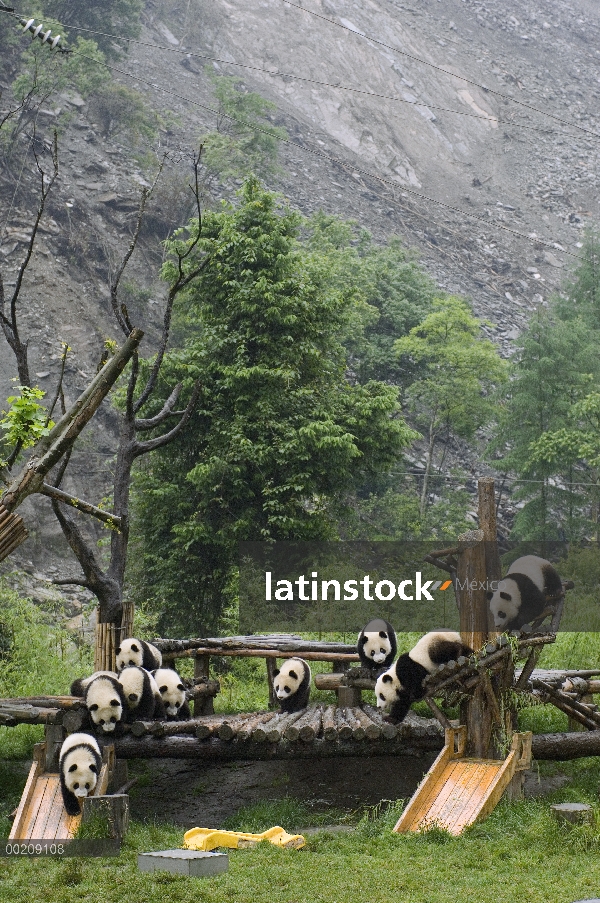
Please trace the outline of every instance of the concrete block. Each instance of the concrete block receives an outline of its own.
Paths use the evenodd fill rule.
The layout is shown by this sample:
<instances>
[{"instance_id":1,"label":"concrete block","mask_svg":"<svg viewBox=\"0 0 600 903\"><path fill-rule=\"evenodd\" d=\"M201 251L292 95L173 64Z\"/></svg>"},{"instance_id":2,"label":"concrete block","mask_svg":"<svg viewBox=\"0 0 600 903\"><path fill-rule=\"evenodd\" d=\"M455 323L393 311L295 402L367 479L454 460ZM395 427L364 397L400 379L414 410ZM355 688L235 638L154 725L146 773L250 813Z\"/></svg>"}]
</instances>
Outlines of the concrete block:
<instances>
[{"instance_id":1,"label":"concrete block","mask_svg":"<svg viewBox=\"0 0 600 903\"><path fill-rule=\"evenodd\" d=\"M593 820L593 812L592 807L586 804L574 803L564 803L550 806L550 810L553 815L558 821L578 824L591 823Z\"/></svg>"},{"instance_id":2,"label":"concrete block","mask_svg":"<svg viewBox=\"0 0 600 903\"><path fill-rule=\"evenodd\" d=\"M222 873L228 870L228 855L223 853L177 849L138 854L138 869L143 872L153 872L157 870L162 870L190 877L207 877Z\"/></svg>"}]
</instances>

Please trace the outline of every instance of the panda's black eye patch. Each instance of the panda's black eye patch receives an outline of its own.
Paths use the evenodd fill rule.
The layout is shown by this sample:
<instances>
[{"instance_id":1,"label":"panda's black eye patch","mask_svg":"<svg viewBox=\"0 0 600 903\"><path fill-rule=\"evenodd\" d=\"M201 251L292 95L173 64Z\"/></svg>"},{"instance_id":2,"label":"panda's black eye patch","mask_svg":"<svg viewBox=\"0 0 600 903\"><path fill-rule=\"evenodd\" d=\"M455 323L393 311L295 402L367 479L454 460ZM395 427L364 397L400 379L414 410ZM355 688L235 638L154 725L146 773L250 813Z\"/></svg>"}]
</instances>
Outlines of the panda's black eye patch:
<instances>
[{"instance_id":1,"label":"panda's black eye patch","mask_svg":"<svg viewBox=\"0 0 600 903\"><path fill-rule=\"evenodd\" d=\"M138 646L136 644L132 644L131 649L134 652L138 652L139 650Z\"/></svg>"},{"instance_id":2,"label":"panda's black eye patch","mask_svg":"<svg viewBox=\"0 0 600 903\"><path fill-rule=\"evenodd\" d=\"M511 601L511 597L512 598L510 594L503 592L501 592L500 595L501 598L508 601Z\"/></svg>"},{"instance_id":3,"label":"panda's black eye patch","mask_svg":"<svg viewBox=\"0 0 600 903\"><path fill-rule=\"evenodd\" d=\"M385 683L392 683L393 681L392 677L388 674L384 674L382 677L382 682Z\"/></svg>"},{"instance_id":4,"label":"panda's black eye patch","mask_svg":"<svg viewBox=\"0 0 600 903\"><path fill-rule=\"evenodd\" d=\"M72 764L69 769L69 774L77 769L77 764Z\"/></svg>"},{"instance_id":5,"label":"panda's black eye patch","mask_svg":"<svg viewBox=\"0 0 600 903\"><path fill-rule=\"evenodd\" d=\"M160 687L160 693L163 694L167 691L167 685L164 685Z\"/></svg>"},{"instance_id":6,"label":"panda's black eye patch","mask_svg":"<svg viewBox=\"0 0 600 903\"><path fill-rule=\"evenodd\" d=\"M177 701L174 703L175 707L178 707L182 704L178 701Z\"/></svg>"},{"instance_id":7,"label":"panda's black eye patch","mask_svg":"<svg viewBox=\"0 0 600 903\"><path fill-rule=\"evenodd\" d=\"M131 693L128 695L128 699L132 701L135 701L137 698L137 694L133 693Z\"/></svg>"},{"instance_id":8,"label":"panda's black eye patch","mask_svg":"<svg viewBox=\"0 0 600 903\"><path fill-rule=\"evenodd\" d=\"M97 769L95 765L93 764L90 765L90 770L92 773L97 774Z\"/></svg>"},{"instance_id":9,"label":"panda's black eye patch","mask_svg":"<svg viewBox=\"0 0 600 903\"><path fill-rule=\"evenodd\" d=\"M111 716L110 721L112 723L116 723L117 720L115 716Z\"/></svg>"},{"instance_id":10,"label":"panda's black eye patch","mask_svg":"<svg viewBox=\"0 0 600 903\"><path fill-rule=\"evenodd\" d=\"M284 686L285 693L286 692L291 692L290 687L288 686Z\"/></svg>"},{"instance_id":11,"label":"panda's black eye patch","mask_svg":"<svg viewBox=\"0 0 600 903\"><path fill-rule=\"evenodd\" d=\"M375 654L375 650L372 650L370 654L371 654L371 655L373 658Z\"/></svg>"},{"instance_id":12,"label":"panda's black eye patch","mask_svg":"<svg viewBox=\"0 0 600 903\"><path fill-rule=\"evenodd\" d=\"M119 704L120 704L118 699L113 699L110 701L110 705L113 707L119 706Z\"/></svg>"},{"instance_id":13,"label":"panda's black eye patch","mask_svg":"<svg viewBox=\"0 0 600 903\"><path fill-rule=\"evenodd\" d=\"M380 693L379 696L380 699L385 701L385 695L382 693Z\"/></svg>"},{"instance_id":14,"label":"panda's black eye patch","mask_svg":"<svg viewBox=\"0 0 600 903\"><path fill-rule=\"evenodd\" d=\"M294 679L296 680L298 679L298 675L297 674L294 670L292 670L289 672L289 676Z\"/></svg>"},{"instance_id":15,"label":"panda's black eye patch","mask_svg":"<svg viewBox=\"0 0 600 903\"><path fill-rule=\"evenodd\" d=\"M497 616L502 619L505 619L507 616L505 612L503 611L498 611Z\"/></svg>"},{"instance_id":16,"label":"panda's black eye patch","mask_svg":"<svg viewBox=\"0 0 600 903\"><path fill-rule=\"evenodd\" d=\"M73 787L74 789L78 789L79 787L79 783L77 782L75 783L74 783Z\"/></svg>"},{"instance_id":17,"label":"panda's black eye patch","mask_svg":"<svg viewBox=\"0 0 600 903\"><path fill-rule=\"evenodd\" d=\"M90 712L94 712L98 710L99 706L95 703L88 707Z\"/></svg>"}]
</instances>

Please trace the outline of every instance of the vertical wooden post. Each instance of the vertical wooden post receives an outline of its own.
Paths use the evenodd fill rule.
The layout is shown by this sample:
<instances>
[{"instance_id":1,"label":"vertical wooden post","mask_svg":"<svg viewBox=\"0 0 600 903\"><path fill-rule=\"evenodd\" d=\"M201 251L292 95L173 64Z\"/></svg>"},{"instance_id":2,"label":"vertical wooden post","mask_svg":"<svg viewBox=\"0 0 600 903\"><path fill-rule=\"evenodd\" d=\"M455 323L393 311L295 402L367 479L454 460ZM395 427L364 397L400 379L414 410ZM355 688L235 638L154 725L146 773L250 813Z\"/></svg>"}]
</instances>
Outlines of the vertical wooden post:
<instances>
[{"instance_id":1,"label":"vertical wooden post","mask_svg":"<svg viewBox=\"0 0 600 903\"><path fill-rule=\"evenodd\" d=\"M267 678L268 682L269 702L268 701L269 708L274 708L278 707L274 686L274 672L276 669L276 659L271 657L267 657L266 660Z\"/></svg>"},{"instance_id":2,"label":"vertical wooden post","mask_svg":"<svg viewBox=\"0 0 600 903\"><path fill-rule=\"evenodd\" d=\"M479 528L483 531L485 547L485 560L487 580L490 584L501 579L501 565L497 540L496 506L495 499L495 484L492 477L478 479L478 508ZM488 633L490 637L497 635L493 630L493 624L488 608Z\"/></svg>"},{"instance_id":3,"label":"vertical wooden post","mask_svg":"<svg viewBox=\"0 0 600 903\"><path fill-rule=\"evenodd\" d=\"M204 678L208 679L210 670L210 656L207 654L198 654L194 656L194 679ZM202 715L214 714L214 700L212 696L207 696L201 699L194 699L194 717Z\"/></svg>"},{"instance_id":4,"label":"vertical wooden post","mask_svg":"<svg viewBox=\"0 0 600 903\"><path fill-rule=\"evenodd\" d=\"M115 638L115 625L109 622L105 623L98 620L99 616L99 610L97 612L94 659L94 667L95 671L102 670L116 671Z\"/></svg>"},{"instance_id":5,"label":"vertical wooden post","mask_svg":"<svg viewBox=\"0 0 600 903\"><path fill-rule=\"evenodd\" d=\"M50 772L57 772L59 759L60 749L66 736L66 732L62 725L46 724L45 729L45 771Z\"/></svg>"},{"instance_id":6,"label":"vertical wooden post","mask_svg":"<svg viewBox=\"0 0 600 903\"><path fill-rule=\"evenodd\" d=\"M463 642L475 651L479 651L488 640L487 599L481 585L485 583L486 568L484 535L483 530L473 530L459 536L459 550L456 585L459 601L460 631ZM469 698L461 705L461 722L467 726L467 755L482 758L487 756L492 731L491 713L483 682L480 681Z\"/></svg>"}]
</instances>

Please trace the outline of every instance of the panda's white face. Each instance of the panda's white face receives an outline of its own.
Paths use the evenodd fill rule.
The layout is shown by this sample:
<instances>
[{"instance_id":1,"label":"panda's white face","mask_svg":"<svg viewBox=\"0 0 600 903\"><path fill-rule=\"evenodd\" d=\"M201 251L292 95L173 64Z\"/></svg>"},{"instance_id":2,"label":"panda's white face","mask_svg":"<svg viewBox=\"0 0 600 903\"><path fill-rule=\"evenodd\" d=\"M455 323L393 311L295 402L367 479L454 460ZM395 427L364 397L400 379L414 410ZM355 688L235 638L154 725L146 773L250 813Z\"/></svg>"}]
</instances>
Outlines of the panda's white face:
<instances>
[{"instance_id":1,"label":"panda's white face","mask_svg":"<svg viewBox=\"0 0 600 903\"><path fill-rule=\"evenodd\" d=\"M83 798L92 793L96 786L98 774L94 756L89 749L83 747L67 753L63 761L62 770L67 789L77 797Z\"/></svg>"},{"instance_id":2,"label":"panda's white face","mask_svg":"<svg viewBox=\"0 0 600 903\"><path fill-rule=\"evenodd\" d=\"M116 651L116 667L119 672L125 668L131 666L141 667L143 660L143 649L137 640L133 639L127 639L122 642L120 646Z\"/></svg>"},{"instance_id":3,"label":"panda's white face","mask_svg":"<svg viewBox=\"0 0 600 903\"><path fill-rule=\"evenodd\" d=\"M376 664L382 663L390 653L392 648L388 635L386 631L362 633L364 639L363 646L364 655Z\"/></svg>"},{"instance_id":4,"label":"panda's white face","mask_svg":"<svg viewBox=\"0 0 600 903\"><path fill-rule=\"evenodd\" d=\"M139 667L125 667L119 676L118 680L122 687L126 702L130 710L135 709L139 704L144 690L145 670Z\"/></svg>"},{"instance_id":5,"label":"panda's white face","mask_svg":"<svg viewBox=\"0 0 600 903\"><path fill-rule=\"evenodd\" d=\"M177 672L171 669L159 669L154 672L154 676L167 714L167 716L176 717L186 698L185 693L185 688Z\"/></svg>"},{"instance_id":6,"label":"panda's white face","mask_svg":"<svg viewBox=\"0 0 600 903\"><path fill-rule=\"evenodd\" d=\"M383 710L388 710L398 698L403 689L393 669L392 668L380 675L375 684L375 691L377 702L377 707Z\"/></svg>"},{"instance_id":7,"label":"panda's white face","mask_svg":"<svg viewBox=\"0 0 600 903\"><path fill-rule=\"evenodd\" d=\"M285 661L280 670L274 671L274 687L276 694L278 700L284 700L298 691L304 676L304 668L302 663L297 660L291 660Z\"/></svg>"},{"instance_id":8,"label":"panda's white face","mask_svg":"<svg viewBox=\"0 0 600 903\"><path fill-rule=\"evenodd\" d=\"M519 588L516 582L509 578L507 578L498 582L498 588L492 593L488 593L489 603L490 608L494 621L495 628L502 631L507 625L511 623L518 613L520 608L520 593Z\"/></svg>"},{"instance_id":9,"label":"panda's white face","mask_svg":"<svg viewBox=\"0 0 600 903\"><path fill-rule=\"evenodd\" d=\"M87 707L94 724L105 732L110 732L114 731L117 723L121 720L123 712L122 704L118 694L111 682L108 678L99 677L92 682L87 689L86 698Z\"/></svg>"}]
</instances>

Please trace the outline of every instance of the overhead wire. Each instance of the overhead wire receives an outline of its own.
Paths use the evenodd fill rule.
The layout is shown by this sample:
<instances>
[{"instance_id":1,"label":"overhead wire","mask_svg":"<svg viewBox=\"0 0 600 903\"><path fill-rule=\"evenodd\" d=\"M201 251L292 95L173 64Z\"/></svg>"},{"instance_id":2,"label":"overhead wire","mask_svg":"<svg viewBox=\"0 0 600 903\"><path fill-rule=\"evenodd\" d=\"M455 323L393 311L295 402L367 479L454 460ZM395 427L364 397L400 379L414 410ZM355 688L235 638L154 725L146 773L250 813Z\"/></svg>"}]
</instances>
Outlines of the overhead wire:
<instances>
[{"instance_id":1,"label":"overhead wire","mask_svg":"<svg viewBox=\"0 0 600 903\"><path fill-rule=\"evenodd\" d=\"M300 81L322 87L333 88L369 97L402 103L412 106L469 117L487 123L493 123L526 130L548 133L551 127L533 126L511 120L501 119L490 114L480 115L476 113L448 108L416 100L410 101L398 95L389 95L336 83L331 83L289 73L258 66L253 66L222 58L165 45L158 45L151 42L128 38L128 43L136 45L169 52L187 57L191 57L248 70L267 74L272 77L276 76L285 79ZM57 20L59 25L64 28L108 38L117 39L118 35L99 31L85 27L65 23ZM578 137L564 133L566 137Z\"/></svg>"},{"instance_id":2,"label":"overhead wire","mask_svg":"<svg viewBox=\"0 0 600 903\"><path fill-rule=\"evenodd\" d=\"M323 151L304 145L275 133L269 129L247 122L246 120L213 108L196 100L177 93L140 76L103 61L102 65L109 69L135 81L150 86L156 90L202 109L222 119L227 119L253 131L258 132L345 169L350 165L355 173L367 177L392 188L394 193L393 202L407 209L396 196L397 191L428 202L483 224L488 229L497 229L534 244L538 244L560 251L577 260L583 259L580 255L565 249L558 242L544 239L538 236L533 237L503 224L487 220L483 217L421 193L379 174L373 173ZM70 53L99 65L98 60L78 50L70 50ZM453 234L457 234L447 224L435 223ZM410 212L434 222L429 216L425 217L409 207ZM291 5L308 12L304 7L291 3ZM319 15L336 25L335 21ZM16 19L19 14L12 14ZM352 29L346 29L353 33Z\"/></svg>"},{"instance_id":3,"label":"overhead wire","mask_svg":"<svg viewBox=\"0 0 600 903\"><path fill-rule=\"evenodd\" d=\"M581 255L568 251L557 242L537 237L533 238L526 234L503 224L487 220L483 217L423 194L376 173L371 172L325 152L304 145L275 133L268 129L252 124L241 118L213 108L194 99L183 96L151 81L107 63L103 62L106 67L139 83L143 83L161 92L198 107L222 119L227 119L253 131L258 132L343 168L350 166L354 172L389 186L395 191L413 196L422 201L426 201L463 216L484 224L488 228L498 229L534 244L540 244L559 251L577 260L582 260ZM97 60L73 49L72 53L97 64ZM394 195L394 202L406 207ZM445 225L437 223L444 228L450 228Z\"/></svg>"},{"instance_id":4,"label":"overhead wire","mask_svg":"<svg viewBox=\"0 0 600 903\"><path fill-rule=\"evenodd\" d=\"M290 0L280 0L284 3L317 18L327 22L352 34L356 35L394 52L404 56L414 61L479 88L486 93L490 93L537 113L548 117L577 130L585 133L596 138L600 138L600 134L554 114L536 107L505 93L489 87L465 76L454 72L394 46L386 43L363 32L354 29L322 14L313 11Z\"/></svg>"}]
</instances>

